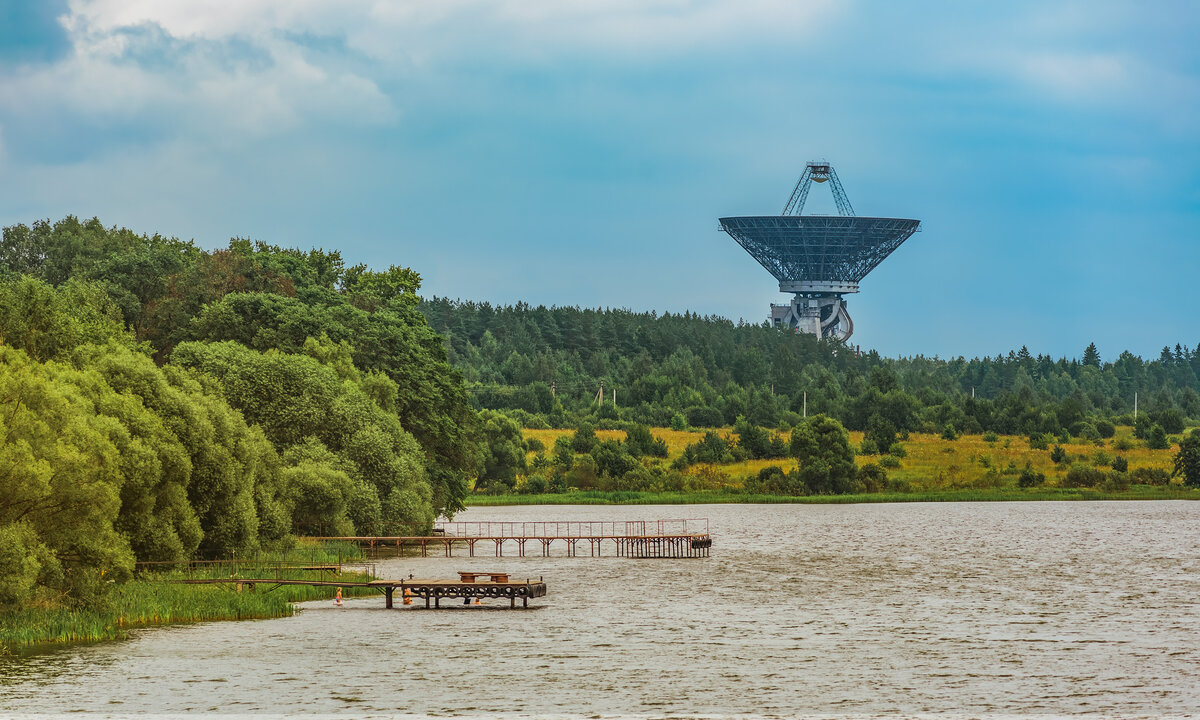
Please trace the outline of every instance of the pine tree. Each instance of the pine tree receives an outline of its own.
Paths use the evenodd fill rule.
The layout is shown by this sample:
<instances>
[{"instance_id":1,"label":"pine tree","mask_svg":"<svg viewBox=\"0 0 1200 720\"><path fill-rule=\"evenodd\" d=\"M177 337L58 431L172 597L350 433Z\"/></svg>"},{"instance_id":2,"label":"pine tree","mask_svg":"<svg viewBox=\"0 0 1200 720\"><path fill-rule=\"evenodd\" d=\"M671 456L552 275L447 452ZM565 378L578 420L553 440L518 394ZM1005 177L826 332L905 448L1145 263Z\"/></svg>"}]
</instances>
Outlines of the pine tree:
<instances>
[{"instance_id":1,"label":"pine tree","mask_svg":"<svg viewBox=\"0 0 1200 720\"><path fill-rule=\"evenodd\" d=\"M1099 353L1094 342L1089 344L1085 350L1082 361L1083 364L1094 367L1099 368L1101 362Z\"/></svg>"}]
</instances>

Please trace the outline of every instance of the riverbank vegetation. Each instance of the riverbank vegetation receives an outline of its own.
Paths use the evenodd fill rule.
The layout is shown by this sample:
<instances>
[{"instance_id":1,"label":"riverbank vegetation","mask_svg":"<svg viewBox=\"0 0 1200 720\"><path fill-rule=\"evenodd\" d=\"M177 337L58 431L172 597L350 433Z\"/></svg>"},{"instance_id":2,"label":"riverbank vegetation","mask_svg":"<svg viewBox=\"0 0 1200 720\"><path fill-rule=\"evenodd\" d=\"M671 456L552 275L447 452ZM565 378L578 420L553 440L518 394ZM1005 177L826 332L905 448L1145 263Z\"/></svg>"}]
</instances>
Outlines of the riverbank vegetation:
<instances>
[{"instance_id":1,"label":"riverbank vegetation","mask_svg":"<svg viewBox=\"0 0 1200 720\"><path fill-rule=\"evenodd\" d=\"M274 618L292 615L295 603L333 597L335 588L293 585L244 587L239 589L232 585L182 584L173 581L189 578L269 577L275 579L315 579L351 581L370 579L365 572L316 571L304 568L349 562L358 558L356 547L312 544L284 552L267 553L222 564L168 564L144 567L129 581L113 585L99 600L85 606L56 603L40 603L0 613L0 654L19 654L64 645L118 639L138 628L211 621ZM368 588L344 587L345 598L378 592Z\"/></svg>"}]
</instances>

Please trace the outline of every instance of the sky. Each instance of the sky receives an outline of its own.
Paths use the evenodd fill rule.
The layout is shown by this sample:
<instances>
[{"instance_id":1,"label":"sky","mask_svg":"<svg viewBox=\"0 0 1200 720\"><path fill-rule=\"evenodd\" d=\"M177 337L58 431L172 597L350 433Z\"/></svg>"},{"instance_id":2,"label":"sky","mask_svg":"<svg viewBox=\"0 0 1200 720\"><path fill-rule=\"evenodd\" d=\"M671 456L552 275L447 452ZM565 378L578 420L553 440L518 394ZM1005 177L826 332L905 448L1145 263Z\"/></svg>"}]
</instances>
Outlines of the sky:
<instances>
[{"instance_id":1,"label":"sky","mask_svg":"<svg viewBox=\"0 0 1200 720\"><path fill-rule=\"evenodd\" d=\"M1164 345L1200 343L1200 9L1192 0L1144 2L879 2L820 0L436 0L0 0L0 226L75 215L218 248L237 236L293 247L339 249L348 263L410 266L423 276L423 294L481 301L696 312L761 323L771 302L786 302L773 278L718 228L717 217L779 213L808 159L832 162L858 215L918 218L923 228L865 279L849 301L857 344L888 355L993 356L1026 345L1032 353L1077 358L1091 341L1108 361L1124 350L1155 358ZM805 212L836 213L829 190L816 186Z\"/></svg>"}]
</instances>

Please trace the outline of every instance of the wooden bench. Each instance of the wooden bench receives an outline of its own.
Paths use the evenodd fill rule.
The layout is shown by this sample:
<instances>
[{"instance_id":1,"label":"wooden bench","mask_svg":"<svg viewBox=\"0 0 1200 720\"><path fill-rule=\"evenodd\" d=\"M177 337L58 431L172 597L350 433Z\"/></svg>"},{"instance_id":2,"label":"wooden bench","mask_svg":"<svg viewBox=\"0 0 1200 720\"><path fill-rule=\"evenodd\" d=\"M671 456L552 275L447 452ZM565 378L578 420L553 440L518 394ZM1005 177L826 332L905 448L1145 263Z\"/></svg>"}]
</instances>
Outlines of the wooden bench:
<instances>
[{"instance_id":1,"label":"wooden bench","mask_svg":"<svg viewBox=\"0 0 1200 720\"><path fill-rule=\"evenodd\" d=\"M496 572L469 572L459 571L460 580L465 583L475 583L478 578L487 577L493 583L509 583L509 574Z\"/></svg>"}]
</instances>

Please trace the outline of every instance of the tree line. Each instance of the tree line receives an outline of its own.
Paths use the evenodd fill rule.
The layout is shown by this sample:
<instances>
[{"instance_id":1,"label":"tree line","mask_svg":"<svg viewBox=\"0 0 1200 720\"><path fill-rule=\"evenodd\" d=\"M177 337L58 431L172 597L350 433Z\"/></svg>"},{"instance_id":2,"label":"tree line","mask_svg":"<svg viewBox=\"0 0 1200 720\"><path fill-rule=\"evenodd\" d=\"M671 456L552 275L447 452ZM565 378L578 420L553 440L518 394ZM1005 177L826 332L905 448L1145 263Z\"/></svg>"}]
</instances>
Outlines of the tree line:
<instances>
[{"instance_id":1,"label":"tree line","mask_svg":"<svg viewBox=\"0 0 1200 720\"><path fill-rule=\"evenodd\" d=\"M447 339L450 361L461 370L476 407L505 411L527 426L572 427L581 420L615 427L621 423L700 428L732 426L741 416L754 425L771 428L795 426L803 415L825 414L853 430L872 431L883 440L903 432L991 432L1026 435L1097 435L1105 423L1133 423L1135 397L1143 433L1156 423L1168 434L1181 432L1188 421L1200 418L1200 348L1164 347L1159 359L1145 360L1126 351L1106 363L1092 343L1078 360L1032 354L1024 347L1004 355L971 359L916 356L895 358L769 327L695 315L517 305L507 306L433 298L420 304L432 328Z\"/></svg>"}]
</instances>

